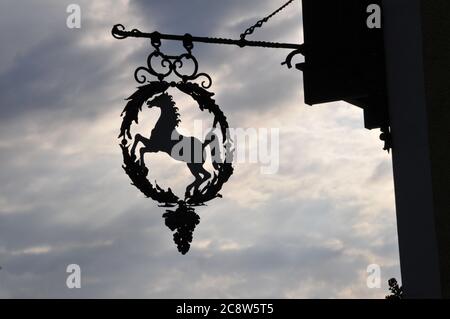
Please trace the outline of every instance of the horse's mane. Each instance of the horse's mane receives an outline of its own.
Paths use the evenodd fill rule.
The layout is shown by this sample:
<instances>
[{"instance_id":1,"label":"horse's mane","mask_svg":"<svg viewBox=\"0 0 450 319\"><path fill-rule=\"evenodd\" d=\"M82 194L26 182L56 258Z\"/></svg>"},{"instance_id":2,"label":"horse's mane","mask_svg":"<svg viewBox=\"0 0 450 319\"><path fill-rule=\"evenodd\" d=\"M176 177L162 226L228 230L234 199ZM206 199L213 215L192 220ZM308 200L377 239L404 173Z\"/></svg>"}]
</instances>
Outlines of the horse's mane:
<instances>
[{"instance_id":1,"label":"horse's mane","mask_svg":"<svg viewBox=\"0 0 450 319\"><path fill-rule=\"evenodd\" d=\"M169 113L168 114L174 122L175 123L175 127L179 127L178 126L181 121L179 112L179 108L175 106L177 104L173 101L173 97L167 93L163 93L161 96L167 99L167 104L166 104L162 107L166 108L170 108L173 112ZM161 112L163 112L163 110L161 107Z\"/></svg>"}]
</instances>

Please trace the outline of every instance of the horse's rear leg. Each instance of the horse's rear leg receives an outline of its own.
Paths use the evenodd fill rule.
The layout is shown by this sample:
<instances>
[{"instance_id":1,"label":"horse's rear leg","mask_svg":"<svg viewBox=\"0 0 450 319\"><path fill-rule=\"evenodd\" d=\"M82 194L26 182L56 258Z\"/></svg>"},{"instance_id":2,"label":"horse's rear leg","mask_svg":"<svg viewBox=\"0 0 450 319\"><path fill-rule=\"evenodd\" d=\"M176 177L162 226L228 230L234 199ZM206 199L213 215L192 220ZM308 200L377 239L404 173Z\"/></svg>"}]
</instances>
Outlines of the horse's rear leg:
<instances>
[{"instance_id":1,"label":"horse's rear leg","mask_svg":"<svg viewBox=\"0 0 450 319\"><path fill-rule=\"evenodd\" d=\"M190 194L190 193L193 188L198 189L201 184L202 184L203 180L201 173L201 171L203 168L201 164L197 163L188 163L187 165L189 169L195 178L194 182L188 185L186 189L186 194Z\"/></svg>"},{"instance_id":2,"label":"horse's rear leg","mask_svg":"<svg viewBox=\"0 0 450 319\"><path fill-rule=\"evenodd\" d=\"M203 166L203 164L197 164L199 165L199 170L201 172L199 173L203 175L202 182L206 181L207 180L212 176Z\"/></svg>"},{"instance_id":3,"label":"horse's rear leg","mask_svg":"<svg viewBox=\"0 0 450 319\"><path fill-rule=\"evenodd\" d=\"M149 148L145 147L144 147L140 149L140 164L141 166L145 166L144 157L145 153L148 153L152 151Z\"/></svg>"}]
</instances>

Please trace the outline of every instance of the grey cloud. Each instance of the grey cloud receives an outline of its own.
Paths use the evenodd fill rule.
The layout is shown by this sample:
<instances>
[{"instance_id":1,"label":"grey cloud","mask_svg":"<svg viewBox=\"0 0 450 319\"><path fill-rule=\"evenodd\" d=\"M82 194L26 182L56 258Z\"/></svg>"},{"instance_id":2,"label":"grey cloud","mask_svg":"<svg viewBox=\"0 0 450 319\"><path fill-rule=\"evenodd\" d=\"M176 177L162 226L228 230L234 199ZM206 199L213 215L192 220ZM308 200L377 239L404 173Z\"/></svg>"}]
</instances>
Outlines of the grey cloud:
<instances>
[{"instance_id":1,"label":"grey cloud","mask_svg":"<svg viewBox=\"0 0 450 319\"><path fill-rule=\"evenodd\" d=\"M0 83L3 93L0 101L1 105L1 114L2 120L8 120L12 117L25 113L32 113L42 111L49 111L66 108L76 108L73 113L85 114L89 115L102 111L94 108L98 103L92 105L82 104L78 102L86 94L90 95L94 91L101 92L109 78L116 76L118 71L113 69L111 64L105 63L105 56L109 55L107 50L100 51L92 49L88 50L79 49L70 37L53 35L34 47L25 54L17 57L10 69L0 75ZM99 95L98 100L103 99Z\"/></svg>"}]
</instances>

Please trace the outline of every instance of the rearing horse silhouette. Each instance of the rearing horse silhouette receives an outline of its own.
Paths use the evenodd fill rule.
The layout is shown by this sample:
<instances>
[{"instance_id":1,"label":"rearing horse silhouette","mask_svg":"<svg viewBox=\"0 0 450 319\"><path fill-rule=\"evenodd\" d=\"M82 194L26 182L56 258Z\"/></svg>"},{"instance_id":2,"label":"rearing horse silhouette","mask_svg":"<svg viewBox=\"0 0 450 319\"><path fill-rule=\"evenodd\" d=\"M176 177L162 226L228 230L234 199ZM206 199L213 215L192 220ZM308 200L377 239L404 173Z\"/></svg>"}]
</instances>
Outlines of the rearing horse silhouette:
<instances>
[{"instance_id":1,"label":"rearing horse silhouette","mask_svg":"<svg viewBox=\"0 0 450 319\"><path fill-rule=\"evenodd\" d=\"M198 138L184 136L177 131L177 127L180 121L179 116L178 109L175 105L172 96L167 93L164 93L147 102L148 108L157 107L161 109L161 114L151 134L150 138L146 138L136 133L131 152L134 156L137 145L141 142L145 146L140 149L140 164L144 166L144 154L150 152L154 153L159 152L164 152L168 154L176 160L186 162L189 169L195 178L194 182L187 186L186 193L190 193L193 188L197 189L201 184L209 179L211 175L203 166L206 158L205 147L217 138L211 131L207 136L203 144Z\"/></svg>"}]
</instances>

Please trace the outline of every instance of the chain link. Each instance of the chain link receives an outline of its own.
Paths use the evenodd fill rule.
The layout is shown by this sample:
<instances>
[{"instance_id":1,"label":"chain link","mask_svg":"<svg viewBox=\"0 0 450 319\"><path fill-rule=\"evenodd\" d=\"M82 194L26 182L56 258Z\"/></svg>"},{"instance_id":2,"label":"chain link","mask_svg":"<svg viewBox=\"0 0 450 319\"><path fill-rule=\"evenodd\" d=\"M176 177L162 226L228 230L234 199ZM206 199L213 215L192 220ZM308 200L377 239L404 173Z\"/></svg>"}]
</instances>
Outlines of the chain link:
<instances>
[{"instance_id":1,"label":"chain link","mask_svg":"<svg viewBox=\"0 0 450 319\"><path fill-rule=\"evenodd\" d=\"M240 35L241 40L245 40L246 36L249 35L253 34L256 28L261 28L264 23L265 23L274 16L276 15L292 3L295 0L289 0L289 1L272 13L264 18L260 20L254 25L248 28L245 32Z\"/></svg>"}]
</instances>

